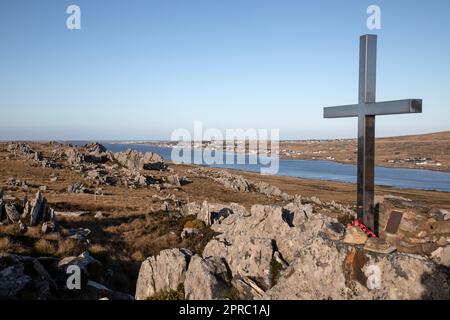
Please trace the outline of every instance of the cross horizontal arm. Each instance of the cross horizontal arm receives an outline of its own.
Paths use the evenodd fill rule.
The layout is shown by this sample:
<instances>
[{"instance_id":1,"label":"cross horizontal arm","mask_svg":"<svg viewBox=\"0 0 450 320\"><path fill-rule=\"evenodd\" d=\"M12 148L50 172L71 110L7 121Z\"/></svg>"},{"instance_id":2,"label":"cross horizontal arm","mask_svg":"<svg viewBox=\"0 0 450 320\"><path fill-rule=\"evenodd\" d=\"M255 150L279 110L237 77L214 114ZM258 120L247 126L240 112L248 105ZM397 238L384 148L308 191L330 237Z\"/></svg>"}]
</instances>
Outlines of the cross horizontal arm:
<instances>
[{"instance_id":1,"label":"cross horizontal arm","mask_svg":"<svg viewBox=\"0 0 450 320\"><path fill-rule=\"evenodd\" d=\"M405 100L387 101L385 102L371 103L359 105L349 105L332 107L328 107L324 108L324 118L332 118L353 117L357 117L361 111L365 115L389 115L394 114L417 113L422 113L422 100L418 99L407 99Z\"/></svg>"},{"instance_id":2,"label":"cross horizontal arm","mask_svg":"<svg viewBox=\"0 0 450 320\"><path fill-rule=\"evenodd\" d=\"M324 110L324 118L333 118L352 117L357 117L358 115L359 107L361 106L357 105L345 105L343 106L325 107Z\"/></svg>"},{"instance_id":3,"label":"cross horizontal arm","mask_svg":"<svg viewBox=\"0 0 450 320\"><path fill-rule=\"evenodd\" d=\"M405 100L401 100L381 102L369 104L365 104L365 115L388 115L395 114L418 113L422 113L422 100L418 99L407 99Z\"/></svg>"}]
</instances>

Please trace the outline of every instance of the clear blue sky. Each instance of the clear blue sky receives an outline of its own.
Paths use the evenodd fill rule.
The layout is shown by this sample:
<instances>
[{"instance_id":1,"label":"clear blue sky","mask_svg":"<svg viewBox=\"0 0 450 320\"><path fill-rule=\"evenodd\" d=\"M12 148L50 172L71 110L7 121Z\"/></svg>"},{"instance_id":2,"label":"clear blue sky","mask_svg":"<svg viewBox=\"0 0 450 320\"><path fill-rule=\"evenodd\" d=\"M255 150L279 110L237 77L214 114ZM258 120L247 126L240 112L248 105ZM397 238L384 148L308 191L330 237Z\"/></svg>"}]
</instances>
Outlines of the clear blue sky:
<instances>
[{"instance_id":1,"label":"clear blue sky","mask_svg":"<svg viewBox=\"0 0 450 320\"><path fill-rule=\"evenodd\" d=\"M322 120L322 107L330 105L357 103L359 35L376 32L379 36L377 101L421 97L424 101L424 114L377 117L377 135L381 136L450 130L450 1L383 1L347 0L343 1L257 0L160 0L156 1L76 0L1 0L0 8L0 139L167 139L175 128L192 128L193 120L202 120L207 128L279 128L283 139L356 137L357 119ZM369 4L378 4L382 11L382 30L375 32L366 29L366 10ZM70 31L66 27L66 7L71 4L80 5L82 14L82 29Z\"/></svg>"}]
</instances>

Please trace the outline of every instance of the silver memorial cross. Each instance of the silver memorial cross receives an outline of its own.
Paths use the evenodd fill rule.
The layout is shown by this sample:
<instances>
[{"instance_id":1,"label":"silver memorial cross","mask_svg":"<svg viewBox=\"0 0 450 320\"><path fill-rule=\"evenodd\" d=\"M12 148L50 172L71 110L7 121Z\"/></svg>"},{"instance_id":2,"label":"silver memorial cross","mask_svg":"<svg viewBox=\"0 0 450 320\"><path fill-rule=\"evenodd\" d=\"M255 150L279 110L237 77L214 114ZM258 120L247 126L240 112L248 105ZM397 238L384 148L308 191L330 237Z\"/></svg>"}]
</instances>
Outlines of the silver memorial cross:
<instances>
[{"instance_id":1,"label":"silver memorial cross","mask_svg":"<svg viewBox=\"0 0 450 320\"><path fill-rule=\"evenodd\" d=\"M359 220L377 234L378 228L374 210L374 179L375 157L375 115L382 115L411 113L422 113L422 100L418 99L412 99L382 102L376 102L376 69L377 35L362 35L360 40L359 83L359 103L355 105L349 105L324 108L324 118L358 117L358 146L357 169L357 216Z\"/></svg>"}]
</instances>

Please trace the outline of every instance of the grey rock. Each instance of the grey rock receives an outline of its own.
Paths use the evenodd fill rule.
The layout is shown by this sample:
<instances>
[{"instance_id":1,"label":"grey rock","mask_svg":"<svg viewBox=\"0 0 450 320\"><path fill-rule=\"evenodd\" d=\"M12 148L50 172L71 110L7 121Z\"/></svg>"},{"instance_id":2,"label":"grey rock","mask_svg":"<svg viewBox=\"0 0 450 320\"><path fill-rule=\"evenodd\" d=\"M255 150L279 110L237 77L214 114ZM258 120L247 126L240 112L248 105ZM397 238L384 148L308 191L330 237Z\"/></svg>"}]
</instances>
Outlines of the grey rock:
<instances>
[{"instance_id":1,"label":"grey rock","mask_svg":"<svg viewBox=\"0 0 450 320\"><path fill-rule=\"evenodd\" d=\"M297 223L289 224L283 214L283 208L279 206L273 206L253 205L249 214L233 214L224 219L219 223L215 223L210 227L216 232L220 233L219 240L229 243L236 243L236 239L240 237L260 238L262 236L275 241L277 249L288 263L294 259L299 249L304 245L312 241L319 233L323 233L328 222L336 222L336 220L319 214L313 214L306 220L300 219ZM302 205L297 203L298 209L303 213ZM309 211L309 205L304 207L304 211ZM301 220L305 221L300 223Z\"/></svg>"},{"instance_id":2,"label":"grey rock","mask_svg":"<svg viewBox=\"0 0 450 320\"><path fill-rule=\"evenodd\" d=\"M85 240L91 234L91 230L87 228L74 228L67 230L67 231L69 235L69 238L80 240Z\"/></svg>"},{"instance_id":3,"label":"grey rock","mask_svg":"<svg viewBox=\"0 0 450 320\"><path fill-rule=\"evenodd\" d=\"M174 187L181 187L181 184L178 175L170 175L166 177L167 183Z\"/></svg>"},{"instance_id":4,"label":"grey rock","mask_svg":"<svg viewBox=\"0 0 450 320\"><path fill-rule=\"evenodd\" d=\"M43 222L41 230L43 234L45 234L53 232L55 229L55 225L54 223L50 221Z\"/></svg>"},{"instance_id":5,"label":"grey rock","mask_svg":"<svg viewBox=\"0 0 450 320\"><path fill-rule=\"evenodd\" d=\"M200 209L197 213L197 219L201 220L207 225L211 225L217 223L219 223L229 216L235 214L238 216L242 216L249 215L245 207L235 203L231 203L227 205L223 204L213 203L209 203L205 200L200 207ZM193 212L195 212L198 210L198 206L191 204L189 209Z\"/></svg>"},{"instance_id":6,"label":"grey rock","mask_svg":"<svg viewBox=\"0 0 450 320\"><path fill-rule=\"evenodd\" d=\"M19 232L23 234L24 233L26 233L28 228L27 227L22 221L19 221Z\"/></svg>"},{"instance_id":7,"label":"grey rock","mask_svg":"<svg viewBox=\"0 0 450 320\"><path fill-rule=\"evenodd\" d=\"M103 285L97 282L90 280L88 280L86 287L86 289L96 294L96 295L100 295L104 297L98 300L134 300L133 296L128 294L116 291L114 291Z\"/></svg>"},{"instance_id":8,"label":"grey rock","mask_svg":"<svg viewBox=\"0 0 450 320\"><path fill-rule=\"evenodd\" d=\"M163 160L161 156L155 153L147 152L149 153L141 153L131 149L127 150L128 151L114 153L114 158L121 164L129 169L136 170L143 170L145 165L148 169L148 163L163 162Z\"/></svg>"},{"instance_id":9,"label":"grey rock","mask_svg":"<svg viewBox=\"0 0 450 320\"><path fill-rule=\"evenodd\" d=\"M182 206L180 210L180 213L184 216L194 215L197 216L201 210L202 205L196 202L191 202Z\"/></svg>"},{"instance_id":10,"label":"grey rock","mask_svg":"<svg viewBox=\"0 0 450 320\"><path fill-rule=\"evenodd\" d=\"M266 289L270 287L270 267L274 251L273 243L273 239L241 236L232 239L232 243L215 240L210 241L206 246L203 252L203 257L216 257L223 258L227 263L234 277L238 275L242 277L248 277L253 279L262 287Z\"/></svg>"},{"instance_id":11,"label":"grey rock","mask_svg":"<svg viewBox=\"0 0 450 320\"><path fill-rule=\"evenodd\" d=\"M187 269L192 254L186 250L174 249L162 250L158 255L147 258L141 265L137 282L135 298L138 300L145 300L159 294L172 291L177 290L178 286L184 283Z\"/></svg>"},{"instance_id":12,"label":"grey rock","mask_svg":"<svg viewBox=\"0 0 450 320\"><path fill-rule=\"evenodd\" d=\"M436 263L443 265L450 268L450 245L446 245L445 247L441 247L432 252L431 257Z\"/></svg>"},{"instance_id":13,"label":"grey rock","mask_svg":"<svg viewBox=\"0 0 450 320\"><path fill-rule=\"evenodd\" d=\"M68 186L67 188L67 192L70 193L85 193L87 190L81 182L76 182L78 183L73 183Z\"/></svg>"},{"instance_id":14,"label":"grey rock","mask_svg":"<svg viewBox=\"0 0 450 320\"><path fill-rule=\"evenodd\" d=\"M30 216L30 225L33 226L37 225L41 220L45 217L47 209L47 201L40 191L38 191L32 205Z\"/></svg>"},{"instance_id":15,"label":"grey rock","mask_svg":"<svg viewBox=\"0 0 450 320\"><path fill-rule=\"evenodd\" d=\"M229 291L230 289L231 279L226 265L222 259L212 257L204 259L196 254L191 259L188 270L187 270L184 283L185 297L188 300L209 300L224 299Z\"/></svg>"},{"instance_id":16,"label":"grey rock","mask_svg":"<svg viewBox=\"0 0 450 320\"><path fill-rule=\"evenodd\" d=\"M69 217L80 217L85 216L91 213L88 211L80 211L66 212L58 211L54 213L56 216Z\"/></svg>"},{"instance_id":17,"label":"grey rock","mask_svg":"<svg viewBox=\"0 0 450 320\"><path fill-rule=\"evenodd\" d=\"M20 217L20 214L15 205L5 205L5 210L8 218L12 223L19 221Z\"/></svg>"},{"instance_id":18,"label":"grey rock","mask_svg":"<svg viewBox=\"0 0 450 320\"><path fill-rule=\"evenodd\" d=\"M84 155L75 148L68 148L65 153L67 158L67 163L71 165L77 165L81 164L86 161L85 160Z\"/></svg>"},{"instance_id":19,"label":"grey rock","mask_svg":"<svg viewBox=\"0 0 450 320\"><path fill-rule=\"evenodd\" d=\"M24 268L23 264L19 263L7 267L1 270L0 271L0 298L12 298L17 294L28 284L32 281L31 277L27 276L24 272Z\"/></svg>"},{"instance_id":20,"label":"grey rock","mask_svg":"<svg viewBox=\"0 0 450 320\"><path fill-rule=\"evenodd\" d=\"M65 270L67 270L68 266L75 265L79 267L83 272L87 278L97 280L102 279L104 272L103 264L94 258L86 251L76 257L74 256L70 257L66 257L62 259L58 262L58 268Z\"/></svg>"}]
</instances>

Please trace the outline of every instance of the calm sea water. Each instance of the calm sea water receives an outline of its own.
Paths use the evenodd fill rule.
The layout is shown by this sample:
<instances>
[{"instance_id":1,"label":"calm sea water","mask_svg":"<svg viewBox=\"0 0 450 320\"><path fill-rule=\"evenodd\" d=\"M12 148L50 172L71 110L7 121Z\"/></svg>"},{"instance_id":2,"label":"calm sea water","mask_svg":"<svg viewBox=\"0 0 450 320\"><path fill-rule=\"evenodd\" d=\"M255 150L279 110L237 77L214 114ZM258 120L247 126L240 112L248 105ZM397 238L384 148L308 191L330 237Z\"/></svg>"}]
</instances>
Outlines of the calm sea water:
<instances>
[{"instance_id":1,"label":"calm sea water","mask_svg":"<svg viewBox=\"0 0 450 320\"><path fill-rule=\"evenodd\" d=\"M394 168L376 167L376 184L400 188L407 188L427 190L434 190L450 192L450 173L416 169L400 169ZM310 179L315 179L355 183L356 181L356 165L340 164L332 161L310 160L284 160L280 159L278 175ZM159 154L166 160L171 160L171 148L151 146L138 144L119 144L103 143L106 148L114 152L123 151L131 148L141 152L154 152ZM245 171L258 172L265 165L259 164L249 164L249 158L247 155L246 160L246 164L231 164L211 165L212 167L236 169Z\"/></svg>"}]
</instances>

